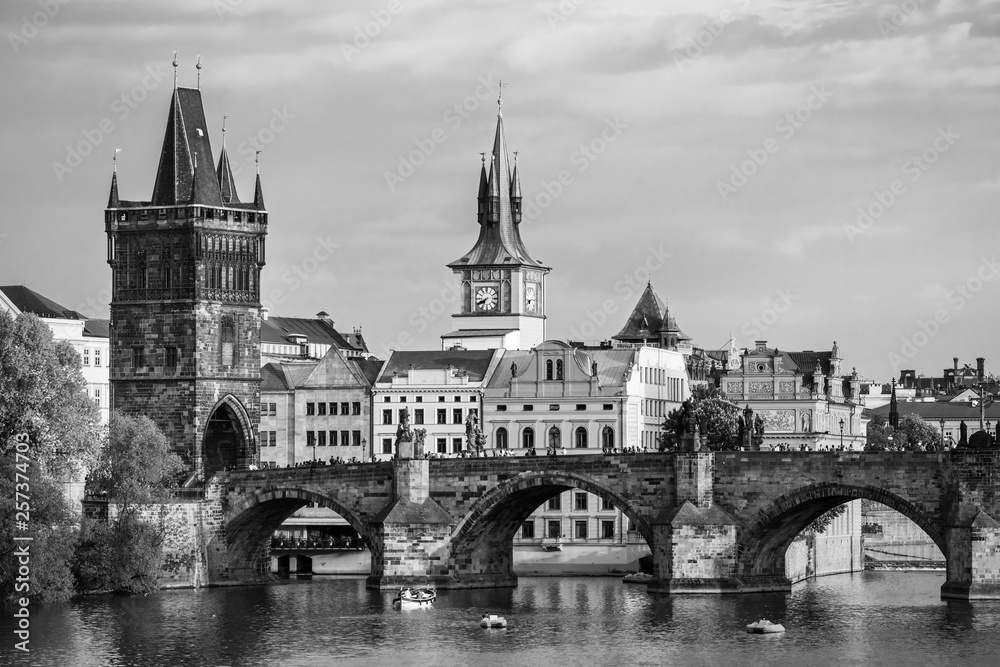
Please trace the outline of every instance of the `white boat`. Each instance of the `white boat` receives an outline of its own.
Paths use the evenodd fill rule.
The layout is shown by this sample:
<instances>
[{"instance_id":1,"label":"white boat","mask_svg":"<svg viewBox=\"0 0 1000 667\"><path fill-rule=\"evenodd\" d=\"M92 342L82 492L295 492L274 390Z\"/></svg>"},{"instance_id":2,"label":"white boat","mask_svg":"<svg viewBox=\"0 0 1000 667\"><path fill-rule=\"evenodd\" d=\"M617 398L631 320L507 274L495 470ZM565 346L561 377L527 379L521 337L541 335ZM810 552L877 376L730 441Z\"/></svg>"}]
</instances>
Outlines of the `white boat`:
<instances>
[{"instance_id":1,"label":"white boat","mask_svg":"<svg viewBox=\"0 0 1000 667\"><path fill-rule=\"evenodd\" d=\"M428 607L436 600L436 591L433 589L418 589L402 588L399 593L392 601L394 607L401 608L411 608Z\"/></svg>"},{"instance_id":2,"label":"white boat","mask_svg":"<svg viewBox=\"0 0 1000 667\"><path fill-rule=\"evenodd\" d=\"M766 619L762 619L754 623L748 624L746 627L747 632L753 634L768 634L781 633L785 632L785 629L781 624L773 623Z\"/></svg>"},{"instance_id":3,"label":"white boat","mask_svg":"<svg viewBox=\"0 0 1000 667\"><path fill-rule=\"evenodd\" d=\"M483 614L481 618L480 624L482 628L507 628L507 622L504 617L493 614Z\"/></svg>"}]
</instances>

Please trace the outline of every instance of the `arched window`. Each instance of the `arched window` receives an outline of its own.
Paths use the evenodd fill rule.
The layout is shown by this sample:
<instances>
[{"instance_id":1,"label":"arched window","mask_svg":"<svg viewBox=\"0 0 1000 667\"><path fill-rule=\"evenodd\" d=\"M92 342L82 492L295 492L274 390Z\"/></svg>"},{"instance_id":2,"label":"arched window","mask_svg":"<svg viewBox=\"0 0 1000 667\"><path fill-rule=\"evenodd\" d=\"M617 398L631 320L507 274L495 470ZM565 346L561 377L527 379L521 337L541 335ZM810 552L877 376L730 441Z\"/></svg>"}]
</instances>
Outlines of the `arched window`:
<instances>
[{"instance_id":1,"label":"arched window","mask_svg":"<svg viewBox=\"0 0 1000 667\"><path fill-rule=\"evenodd\" d=\"M526 449L534 449L534 431L532 427L528 427L523 430L522 435L522 447Z\"/></svg>"},{"instance_id":2,"label":"arched window","mask_svg":"<svg viewBox=\"0 0 1000 667\"><path fill-rule=\"evenodd\" d=\"M614 429L610 426L605 426L602 430L602 449L609 450L615 448L615 436Z\"/></svg>"},{"instance_id":3,"label":"arched window","mask_svg":"<svg viewBox=\"0 0 1000 667\"><path fill-rule=\"evenodd\" d=\"M545 380L553 380L553 361L550 359L545 361L546 369L546 375Z\"/></svg>"},{"instance_id":4,"label":"arched window","mask_svg":"<svg viewBox=\"0 0 1000 667\"><path fill-rule=\"evenodd\" d=\"M563 371L563 360L556 360L556 380L562 380L564 376Z\"/></svg>"},{"instance_id":5,"label":"arched window","mask_svg":"<svg viewBox=\"0 0 1000 667\"><path fill-rule=\"evenodd\" d=\"M581 426L576 429L575 434L575 448L588 448L588 433L586 427Z\"/></svg>"},{"instance_id":6,"label":"arched window","mask_svg":"<svg viewBox=\"0 0 1000 667\"><path fill-rule=\"evenodd\" d=\"M508 450L508 433L506 428L501 427L497 429L495 436L496 449L504 450Z\"/></svg>"},{"instance_id":7,"label":"arched window","mask_svg":"<svg viewBox=\"0 0 1000 667\"><path fill-rule=\"evenodd\" d=\"M558 426L552 426L548 432L548 447L552 449L557 449L561 447L561 432Z\"/></svg>"}]
</instances>

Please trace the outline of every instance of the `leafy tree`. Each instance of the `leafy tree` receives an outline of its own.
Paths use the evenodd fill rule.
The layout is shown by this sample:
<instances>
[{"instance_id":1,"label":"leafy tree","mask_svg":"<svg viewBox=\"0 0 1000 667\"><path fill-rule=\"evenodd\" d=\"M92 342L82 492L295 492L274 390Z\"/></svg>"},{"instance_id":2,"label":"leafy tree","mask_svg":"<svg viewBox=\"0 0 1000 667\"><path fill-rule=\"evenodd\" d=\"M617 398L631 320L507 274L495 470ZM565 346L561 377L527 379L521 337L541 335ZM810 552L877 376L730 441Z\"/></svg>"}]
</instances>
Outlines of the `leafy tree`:
<instances>
[{"instance_id":1,"label":"leafy tree","mask_svg":"<svg viewBox=\"0 0 1000 667\"><path fill-rule=\"evenodd\" d=\"M899 449L915 451L922 451L931 448L937 450L942 448L942 436L938 429L925 421L918 414L908 414L901 417L899 421L899 428L893 441L902 440L898 447Z\"/></svg>"},{"instance_id":2,"label":"leafy tree","mask_svg":"<svg viewBox=\"0 0 1000 667\"><path fill-rule=\"evenodd\" d=\"M867 431L865 449L867 451L886 451L891 449L893 442L891 437L894 431L888 423L886 418L880 414L874 414L868 424Z\"/></svg>"},{"instance_id":3,"label":"leafy tree","mask_svg":"<svg viewBox=\"0 0 1000 667\"><path fill-rule=\"evenodd\" d=\"M15 319L9 313L0 312L0 397L0 447L4 455L13 454L15 434L27 434L31 444L31 459L49 476L64 482L77 477L93 463L100 443L102 429L97 407L87 394L79 356L67 341L55 341L49 328L34 314L21 314Z\"/></svg>"},{"instance_id":4,"label":"leafy tree","mask_svg":"<svg viewBox=\"0 0 1000 667\"><path fill-rule=\"evenodd\" d=\"M803 532L810 533L825 533L826 528L831 524L834 519L844 514L847 508L847 504L841 504L824 513L808 525Z\"/></svg>"},{"instance_id":5,"label":"leafy tree","mask_svg":"<svg viewBox=\"0 0 1000 667\"><path fill-rule=\"evenodd\" d=\"M698 387L692 391L691 400L695 410L695 416L703 427L701 434L708 447L713 450L729 450L738 448L739 444L737 440L738 430L737 420L740 413L739 407L727 400L720 397L717 389L713 386ZM684 428L682 421L683 410L679 408L673 410L664 418L659 439L659 447L661 451L673 451L678 448Z\"/></svg>"},{"instance_id":6,"label":"leafy tree","mask_svg":"<svg viewBox=\"0 0 1000 667\"><path fill-rule=\"evenodd\" d=\"M108 440L88 484L89 491L110 499L108 521L84 520L75 571L78 587L84 591L117 591L137 593L147 593L156 588L164 535L163 508L156 505L170 499L177 486L178 477L185 469L182 461L171 449L168 441L152 420L144 416L130 416L115 412L110 417Z\"/></svg>"}]
</instances>

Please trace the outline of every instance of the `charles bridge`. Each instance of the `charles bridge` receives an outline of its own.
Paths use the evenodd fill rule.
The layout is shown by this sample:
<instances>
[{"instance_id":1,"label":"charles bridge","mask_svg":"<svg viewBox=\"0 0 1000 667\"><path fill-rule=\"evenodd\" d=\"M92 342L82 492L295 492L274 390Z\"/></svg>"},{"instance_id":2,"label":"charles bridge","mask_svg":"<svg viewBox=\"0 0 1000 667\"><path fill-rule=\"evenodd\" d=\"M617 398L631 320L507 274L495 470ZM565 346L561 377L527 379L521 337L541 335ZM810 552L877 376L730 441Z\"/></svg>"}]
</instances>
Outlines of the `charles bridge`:
<instances>
[{"instance_id":1,"label":"charles bridge","mask_svg":"<svg viewBox=\"0 0 1000 667\"><path fill-rule=\"evenodd\" d=\"M514 534L533 511L551 497L571 487L590 492L620 508L653 550L654 578L649 592L684 593L737 593L791 590L785 574L785 551L795 536L821 514L842 503L864 497L895 509L919 525L939 547L947 559L947 577L941 597L972 599L1000 598L1000 460L1000 451L967 449L942 452L714 452L415 460L217 473L208 483L201 498L178 502L160 516L170 516L163 584L169 586L227 585L258 582L268 578L270 536L288 515L310 502L337 511L363 538L373 554L368 587L385 589L415 584L452 588L517 586L512 569Z\"/></svg>"}]
</instances>

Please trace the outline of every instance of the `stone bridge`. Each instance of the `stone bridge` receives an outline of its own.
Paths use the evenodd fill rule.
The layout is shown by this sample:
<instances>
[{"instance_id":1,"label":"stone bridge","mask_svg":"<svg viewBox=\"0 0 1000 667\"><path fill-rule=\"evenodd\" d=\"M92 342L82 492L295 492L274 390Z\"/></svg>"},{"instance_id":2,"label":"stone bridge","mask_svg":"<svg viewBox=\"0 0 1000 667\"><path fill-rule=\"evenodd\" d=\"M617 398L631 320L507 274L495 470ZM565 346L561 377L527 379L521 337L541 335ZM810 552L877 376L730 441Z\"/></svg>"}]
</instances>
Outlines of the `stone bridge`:
<instances>
[{"instance_id":1,"label":"stone bridge","mask_svg":"<svg viewBox=\"0 0 1000 667\"><path fill-rule=\"evenodd\" d=\"M785 574L785 551L795 536L818 516L842 503L862 497L887 505L914 521L931 537L947 558L947 577L941 596L960 598L1000 598L1000 465L1000 453L993 450L958 450L949 452L737 452L406 460L363 464L219 473L207 485L198 516L196 554L203 584L218 585L255 582L267 577L269 537L288 515L311 501L336 511L364 537L371 550L370 588L391 588L412 584L430 584L442 588L515 586L512 542L520 526L539 505L564 490L577 487L607 500L623 511L652 548L655 577L650 592L713 593L791 590Z\"/></svg>"}]
</instances>

